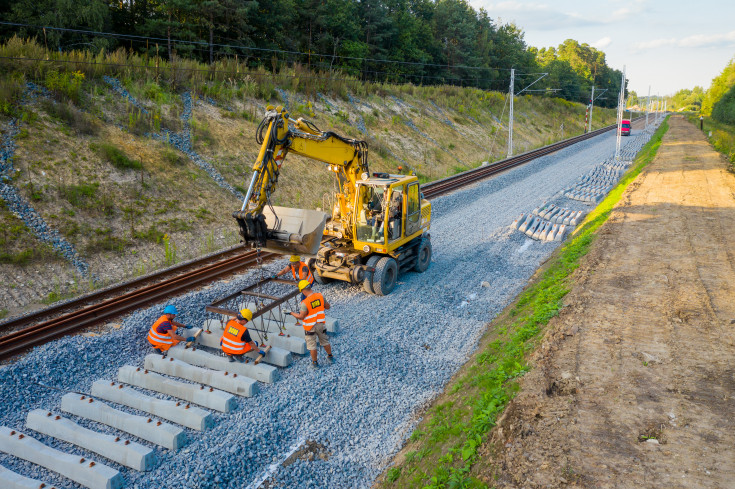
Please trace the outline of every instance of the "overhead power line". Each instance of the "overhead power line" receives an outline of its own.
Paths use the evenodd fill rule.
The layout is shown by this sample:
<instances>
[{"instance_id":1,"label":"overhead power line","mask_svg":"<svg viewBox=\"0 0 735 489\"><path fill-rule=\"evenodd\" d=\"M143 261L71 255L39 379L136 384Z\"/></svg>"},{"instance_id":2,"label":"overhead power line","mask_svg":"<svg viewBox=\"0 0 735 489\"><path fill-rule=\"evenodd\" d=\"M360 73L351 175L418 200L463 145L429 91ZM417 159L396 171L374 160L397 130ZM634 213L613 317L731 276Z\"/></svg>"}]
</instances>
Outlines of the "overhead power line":
<instances>
[{"instance_id":1,"label":"overhead power line","mask_svg":"<svg viewBox=\"0 0 735 489\"><path fill-rule=\"evenodd\" d=\"M445 64L392 60L376 58L357 57L294 51L252 47L228 44L210 43L203 41L194 41L125 34L96 31L48 26L41 26L30 24L6 22L0 21L0 25L33 28L42 30L45 29L66 32L72 32L82 34L102 36L130 40L143 40L165 42L169 42L180 44L189 44L203 46L214 46L249 51L255 51L319 57L396 64L419 66L459 69L510 71L508 68L498 68L477 66L461 65L454 65L450 66Z\"/></svg>"}]
</instances>

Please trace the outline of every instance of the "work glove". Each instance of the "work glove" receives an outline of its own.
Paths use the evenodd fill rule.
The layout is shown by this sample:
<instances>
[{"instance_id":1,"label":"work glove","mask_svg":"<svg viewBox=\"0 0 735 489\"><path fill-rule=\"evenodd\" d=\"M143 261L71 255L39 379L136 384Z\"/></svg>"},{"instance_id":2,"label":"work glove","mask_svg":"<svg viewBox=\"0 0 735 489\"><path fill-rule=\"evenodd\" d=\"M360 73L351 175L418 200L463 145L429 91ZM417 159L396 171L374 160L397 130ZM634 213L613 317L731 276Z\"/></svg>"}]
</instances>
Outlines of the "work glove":
<instances>
[{"instance_id":1,"label":"work glove","mask_svg":"<svg viewBox=\"0 0 735 489\"><path fill-rule=\"evenodd\" d=\"M266 355L266 352L263 350L259 350L259 355L264 356Z\"/></svg>"},{"instance_id":2,"label":"work glove","mask_svg":"<svg viewBox=\"0 0 735 489\"><path fill-rule=\"evenodd\" d=\"M193 326L186 325L185 324L184 329L188 330L193 328Z\"/></svg>"},{"instance_id":3,"label":"work glove","mask_svg":"<svg viewBox=\"0 0 735 489\"><path fill-rule=\"evenodd\" d=\"M186 338L186 342L191 342L195 341L195 337L193 336L191 336Z\"/></svg>"}]
</instances>

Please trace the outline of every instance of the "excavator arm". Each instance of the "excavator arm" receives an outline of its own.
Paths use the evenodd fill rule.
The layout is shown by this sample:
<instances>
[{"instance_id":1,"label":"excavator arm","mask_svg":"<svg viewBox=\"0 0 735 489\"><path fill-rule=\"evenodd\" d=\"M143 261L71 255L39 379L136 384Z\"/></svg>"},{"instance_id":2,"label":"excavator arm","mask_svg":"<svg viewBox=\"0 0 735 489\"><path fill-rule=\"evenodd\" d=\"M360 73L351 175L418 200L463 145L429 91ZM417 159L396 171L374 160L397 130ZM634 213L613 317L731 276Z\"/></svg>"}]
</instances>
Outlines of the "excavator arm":
<instances>
[{"instance_id":1,"label":"excavator arm","mask_svg":"<svg viewBox=\"0 0 735 489\"><path fill-rule=\"evenodd\" d=\"M303 119L293 120L284 108L268 106L265 118L261 122L256 133L256 141L261 145L259 153L253 168L253 174L241 209L232 214L239 224L241 237L246 244L282 253L315 254L321 240L327 216L321 212L302 209L292 209L272 206L270 200L276 189L281 166L289 152L325 163L335 173L339 183L340 190L337 196L337 208L333 210L332 220L339 220L347 238L352 232L351 221L354 211L356 181L369 172L367 159L368 150L366 141L345 138L335 133L321 131L312 123Z\"/></svg>"}]
</instances>

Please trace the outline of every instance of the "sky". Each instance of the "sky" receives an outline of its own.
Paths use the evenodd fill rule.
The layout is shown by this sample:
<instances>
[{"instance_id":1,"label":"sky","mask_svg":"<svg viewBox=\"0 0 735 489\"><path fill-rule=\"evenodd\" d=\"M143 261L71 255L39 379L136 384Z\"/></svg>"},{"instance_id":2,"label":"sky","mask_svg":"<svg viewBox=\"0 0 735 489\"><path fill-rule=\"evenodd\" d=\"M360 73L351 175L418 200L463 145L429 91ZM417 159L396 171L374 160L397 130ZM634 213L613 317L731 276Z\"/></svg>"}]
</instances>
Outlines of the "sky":
<instances>
[{"instance_id":1,"label":"sky","mask_svg":"<svg viewBox=\"0 0 735 489\"><path fill-rule=\"evenodd\" d=\"M625 66L628 90L633 90L640 96L646 96L650 85L651 95L673 95L676 91L700 86L707 90L713 80L735 56L735 0L689 0L633 0L611 1L556 0L518 1L468 0L475 9L484 8L492 19L503 24L514 23L524 32L526 45L538 47L556 47L570 38L597 48L605 53L608 66L622 71Z\"/></svg>"}]
</instances>

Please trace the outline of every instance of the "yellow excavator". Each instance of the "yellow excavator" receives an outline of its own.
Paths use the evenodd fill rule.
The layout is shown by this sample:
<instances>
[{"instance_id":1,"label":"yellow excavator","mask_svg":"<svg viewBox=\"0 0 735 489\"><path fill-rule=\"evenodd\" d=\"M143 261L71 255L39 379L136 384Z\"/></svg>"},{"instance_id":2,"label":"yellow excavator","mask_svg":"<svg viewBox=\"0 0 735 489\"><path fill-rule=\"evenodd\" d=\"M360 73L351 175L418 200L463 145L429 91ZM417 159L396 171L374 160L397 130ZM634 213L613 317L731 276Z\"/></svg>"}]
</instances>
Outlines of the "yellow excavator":
<instances>
[{"instance_id":1,"label":"yellow excavator","mask_svg":"<svg viewBox=\"0 0 735 489\"><path fill-rule=\"evenodd\" d=\"M432 253L430 238L431 205L423 196L417 176L368 172L368 143L319 130L312 122L303 119L293 120L282 106L269 106L256 132L256 141L261 145L242 207L233 214L239 225L243 242L252 247L282 254L293 254L305 256L317 282L326 283L334 279L362 285L367 292L378 295L387 295L394 289L399 272L411 270L423 272L429 267ZM338 186L331 217L322 211L272 206L270 201L276 189L281 166L288 152L323 162L336 175Z\"/></svg>"}]
</instances>

